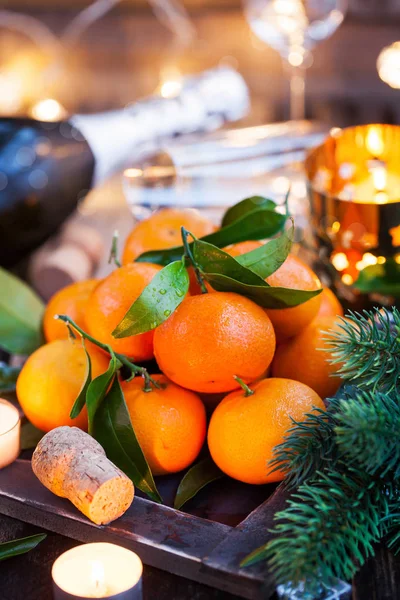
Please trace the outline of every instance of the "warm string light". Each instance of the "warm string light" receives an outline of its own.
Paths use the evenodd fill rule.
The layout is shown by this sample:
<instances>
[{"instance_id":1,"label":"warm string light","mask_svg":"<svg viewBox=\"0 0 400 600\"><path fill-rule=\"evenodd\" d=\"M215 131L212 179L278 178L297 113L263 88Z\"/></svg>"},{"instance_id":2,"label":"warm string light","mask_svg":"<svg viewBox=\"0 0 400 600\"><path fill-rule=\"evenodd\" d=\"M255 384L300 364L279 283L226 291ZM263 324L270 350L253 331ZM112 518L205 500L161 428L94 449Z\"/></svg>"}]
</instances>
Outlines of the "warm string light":
<instances>
[{"instance_id":1,"label":"warm string light","mask_svg":"<svg viewBox=\"0 0 400 600\"><path fill-rule=\"evenodd\" d=\"M390 86L395 89L400 89L400 42L395 42L381 51L377 60L377 67L378 73L381 79Z\"/></svg>"},{"instance_id":2,"label":"warm string light","mask_svg":"<svg viewBox=\"0 0 400 600\"><path fill-rule=\"evenodd\" d=\"M39 121L46 122L55 122L63 120L67 116L67 112L63 106L56 100L51 98L47 98L49 99L44 99L38 102L32 107L31 112L32 117Z\"/></svg>"},{"instance_id":3,"label":"warm string light","mask_svg":"<svg viewBox=\"0 0 400 600\"><path fill-rule=\"evenodd\" d=\"M42 70L41 75L43 82L42 87L46 88L50 79L52 83L62 74L64 57L66 50L76 43L86 30L123 0L95 0L74 17L59 36L55 35L47 25L35 17L9 10L0 10L0 27L15 31L29 38L40 50L46 56L51 57L52 62ZM192 41L196 34L194 26L185 8L180 0L148 0L155 15L161 23L173 33L175 49L183 50ZM31 94L25 78L16 70L7 70L0 68L0 114L12 115L20 113L24 109L25 103L25 97ZM65 116L65 111L57 99L49 98L38 101L29 112L44 121L56 121ZM182 83L180 73L177 77L162 79L159 91L163 97L170 98L178 95L181 90Z\"/></svg>"}]
</instances>

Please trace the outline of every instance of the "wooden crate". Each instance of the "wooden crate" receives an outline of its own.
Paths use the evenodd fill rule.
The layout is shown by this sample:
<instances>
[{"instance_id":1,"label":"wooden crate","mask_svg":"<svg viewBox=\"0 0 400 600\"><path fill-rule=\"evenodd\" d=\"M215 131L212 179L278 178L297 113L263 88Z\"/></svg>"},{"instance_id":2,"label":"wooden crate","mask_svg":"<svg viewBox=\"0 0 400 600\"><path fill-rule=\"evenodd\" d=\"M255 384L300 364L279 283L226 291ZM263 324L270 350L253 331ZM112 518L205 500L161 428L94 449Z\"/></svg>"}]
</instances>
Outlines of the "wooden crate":
<instances>
[{"instance_id":1,"label":"wooden crate","mask_svg":"<svg viewBox=\"0 0 400 600\"><path fill-rule=\"evenodd\" d=\"M246 486L229 480L222 480L189 504L189 512L183 512L137 496L125 515L108 526L97 526L84 517L70 502L54 495L44 487L33 474L29 459L19 459L10 466L0 471L0 513L82 542L110 541L134 550L139 554L145 564L212 586L250 600L269 597L275 592L275 585L267 571L264 563L250 568L240 568L240 561L254 549L267 541L275 512L283 507L286 493L281 486L274 490L274 486ZM161 494L172 497L171 492L180 480L180 475L159 482ZM235 525L227 525L227 521L237 521L259 497L270 494L268 498ZM195 515L200 512L206 513L208 508L219 521ZM223 503L222 513L216 514L215 502Z\"/></svg>"}]
</instances>

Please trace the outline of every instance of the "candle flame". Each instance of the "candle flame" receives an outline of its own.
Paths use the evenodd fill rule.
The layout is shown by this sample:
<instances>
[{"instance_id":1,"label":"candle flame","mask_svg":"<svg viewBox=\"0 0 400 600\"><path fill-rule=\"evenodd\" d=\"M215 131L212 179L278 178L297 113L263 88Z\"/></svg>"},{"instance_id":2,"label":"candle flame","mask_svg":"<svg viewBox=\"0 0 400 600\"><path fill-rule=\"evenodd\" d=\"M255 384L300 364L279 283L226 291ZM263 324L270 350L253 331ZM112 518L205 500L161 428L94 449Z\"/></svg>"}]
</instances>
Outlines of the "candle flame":
<instances>
[{"instance_id":1,"label":"candle flame","mask_svg":"<svg viewBox=\"0 0 400 600\"><path fill-rule=\"evenodd\" d=\"M92 560L91 563L91 580L93 588L95 594L94 598L100 598L106 596L105 573L103 563L98 560Z\"/></svg>"},{"instance_id":2,"label":"candle flame","mask_svg":"<svg viewBox=\"0 0 400 600\"><path fill-rule=\"evenodd\" d=\"M381 192L385 190L387 185L387 171L385 166L376 166L371 169L371 173L373 180L373 184L376 191Z\"/></svg>"},{"instance_id":3,"label":"candle flame","mask_svg":"<svg viewBox=\"0 0 400 600\"><path fill-rule=\"evenodd\" d=\"M375 157L380 157L383 153L385 148L384 143L382 136L378 127L373 126L369 128L368 133L366 137L366 146L369 152Z\"/></svg>"}]
</instances>

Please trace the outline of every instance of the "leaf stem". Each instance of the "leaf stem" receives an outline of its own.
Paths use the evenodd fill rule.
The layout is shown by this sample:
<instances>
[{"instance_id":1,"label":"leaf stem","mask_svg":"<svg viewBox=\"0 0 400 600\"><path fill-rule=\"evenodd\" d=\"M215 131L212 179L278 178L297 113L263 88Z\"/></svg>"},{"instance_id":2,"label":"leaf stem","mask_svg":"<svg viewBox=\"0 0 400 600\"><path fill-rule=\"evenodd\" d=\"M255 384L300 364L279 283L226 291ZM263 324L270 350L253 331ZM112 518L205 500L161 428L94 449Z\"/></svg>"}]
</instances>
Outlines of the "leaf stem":
<instances>
[{"instance_id":1,"label":"leaf stem","mask_svg":"<svg viewBox=\"0 0 400 600\"><path fill-rule=\"evenodd\" d=\"M129 369L132 374L131 379L138 375L142 377L145 383L144 387L144 391L149 392L151 391L151 385L159 389L161 388L160 384L152 378L145 367L139 366L132 362L124 355L119 353L115 353L110 346L99 341L86 332L79 326L67 315L55 315L55 319L63 321L67 326L72 328L80 334L84 338L111 355L114 354L118 361L124 366Z\"/></svg>"},{"instance_id":2,"label":"leaf stem","mask_svg":"<svg viewBox=\"0 0 400 600\"><path fill-rule=\"evenodd\" d=\"M115 230L113 235L108 264L114 263L118 268L121 267L121 263L118 257L118 248L119 234L117 230Z\"/></svg>"},{"instance_id":3,"label":"leaf stem","mask_svg":"<svg viewBox=\"0 0 400 600\"><path fill-rule=\"evenodd\" d=\"M244 391L245 393L245 397L248 397L254 394L255 393L240 377L236 376L234 376L234 378L239 384Z\"/></svg>"},{"instance_id":4,"label":"leaf stem","mask_svg":"<svg viewBox=\"0 0 400 600\"><path fill-rule=\"evenodd\" d=\"M196 238L188 231L182 226L181 228L181 232L184 249L184 257L192 264L198 284L199 284L202 293L208 293L208 291L198 265L194 258L189 244L187 239L189 235L194 239Z\"/></svg>"}]
</instances>

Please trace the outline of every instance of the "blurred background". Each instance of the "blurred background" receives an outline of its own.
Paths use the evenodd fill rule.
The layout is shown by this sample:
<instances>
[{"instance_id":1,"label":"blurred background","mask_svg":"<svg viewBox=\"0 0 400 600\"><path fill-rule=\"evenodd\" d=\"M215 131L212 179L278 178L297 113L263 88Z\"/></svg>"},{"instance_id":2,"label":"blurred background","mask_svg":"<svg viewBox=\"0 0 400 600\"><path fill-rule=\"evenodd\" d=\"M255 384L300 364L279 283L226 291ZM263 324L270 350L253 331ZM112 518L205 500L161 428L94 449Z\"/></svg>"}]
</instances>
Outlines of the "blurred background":
<instances>
[{"instance_id":1,"label":"blurred background","mask_svg":"<svg viewBox=\"0 0 400 600\"><path fill-rule=\"evenodd\" d=\"M187 0L170 2L166 10L163 0L101 0L93 3L88 0L7 0L2 3L0 15L0 114L29 114L41 118L79 112L91 112L123 106L135 99L160 89L166 95L172 92L183 74L203 71L220 63L234 66L243 74L251 90L252 108L246 124L284 120L288 114L288 80L283 75L281 56L253 33L244 15L243 4L240 0ZM400 2L396 0L350 0L344 22L332 36L322 41L313 50L313 62L307 72L306 116L340 126L370 122L398 123L400 119L400 92L381 81L377 69L377 59L382 49L399 39ZM42 104L49 99L57 102Z\"/></svg>"}]
</instances>

